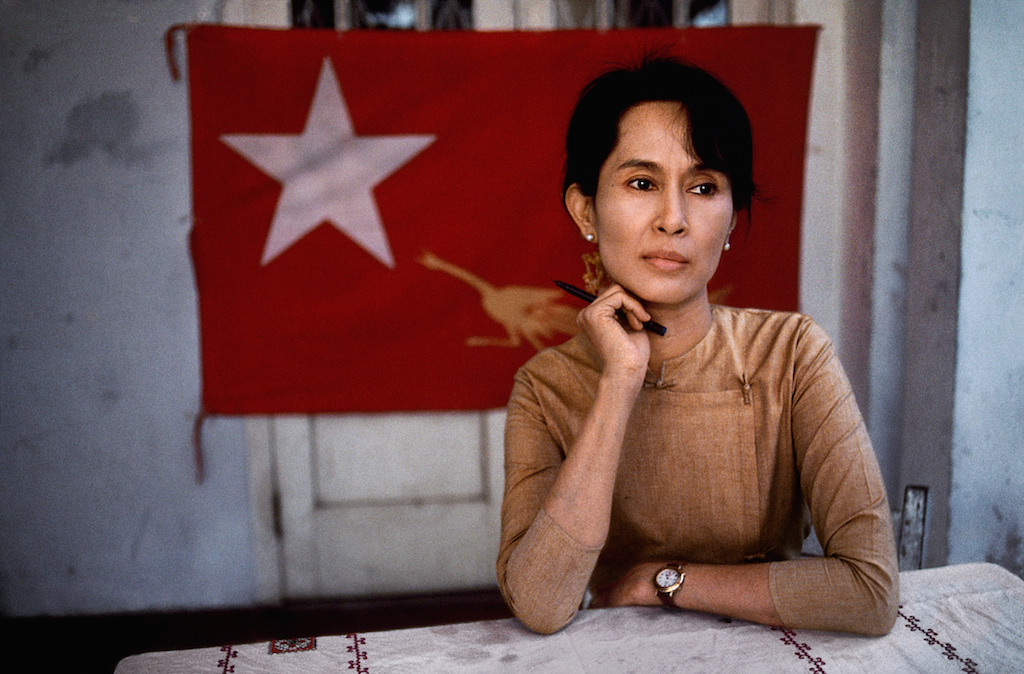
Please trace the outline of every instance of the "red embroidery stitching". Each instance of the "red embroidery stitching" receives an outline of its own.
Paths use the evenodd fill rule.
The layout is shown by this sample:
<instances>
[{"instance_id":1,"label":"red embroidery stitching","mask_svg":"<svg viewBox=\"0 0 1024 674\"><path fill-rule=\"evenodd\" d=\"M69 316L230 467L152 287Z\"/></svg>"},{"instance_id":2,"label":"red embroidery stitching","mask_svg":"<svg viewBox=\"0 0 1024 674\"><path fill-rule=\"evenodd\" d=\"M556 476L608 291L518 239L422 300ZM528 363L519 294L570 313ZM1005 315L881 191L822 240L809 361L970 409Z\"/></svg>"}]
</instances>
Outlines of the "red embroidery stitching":
<instances>
[{"instance_id":1,"label":"red embroidery stitching","mask_svg":"<svg viewBox=\"0 0 1024 674\"><path fill-rule=\"evenodd\" d=\"M970 674L979 674L976 668L979 664L968 658L963 658L956 652L956 648L949 643L940 640L936 631L930 628L926 629L921 626L920 621L916 616L905 614L902 610L904 606L900 605L898 615L906 621L908 629L913 632L921 632L923 636L924 641L930 645L940 646L942 650L942 654L949 660L955 660L964 665L960 671Z\"/></svg>"},{"instance_id":2,"label":"red embroidery stitching","mask_svg":"<svg viewBox=\"0 0 1024 674\"><path fill-rule=\"evenodd\" d=\"M819 657L812 657L809 652L812 648L808 644L796 641L797 635L795 631L784 628L772 627L772 631L781 631L784 636L779 638L782 642L796 648L795 654L799 660L808 660L811 665L808 671L814 674L828 674L824 668L827 663Z\"/></svg>"},{"instance_id":3,"label":"red embroidery stitching","mask_svg":"<svg viewBox=\"0 0 1024 674\"><path fill-rule=\"evenodd\" d=\"M268 650L269 654L293 653L305 651L316 650L316 637L305 637L303 638L298 638L270 641Z\"/></svg>"},{"instance_id":4,"label":"red embroidery stitching","mask_svg":"<svg viewBox=\"0 0 1024 674\"><path fill-rule=\"evenodd\" d=\"M360 646L365 645L365 638L357 636L359 634L347 634L346 637L351 638L354 644L347 646L347 652L355 654L355 660L348 661L349 669L354 669L357 674L369 674L369 669L361 665L361 661L366 659L366 654L361 650Z\"/></svg>"},{"instance_id":5,"label":"red embroidery stitching","mask_svg":"<svg viewBox=\"0 0 1024 674\"><path fill-rule=\"evenodd\" d=\"M230 664L230 660L237 657L238 655L237 651L231 646L224 646L219 649L225 653L225 657L217 662L217 666L222 668L222 674L229 674L235 672L235 666Z\"/></svg>"}]
</instances>

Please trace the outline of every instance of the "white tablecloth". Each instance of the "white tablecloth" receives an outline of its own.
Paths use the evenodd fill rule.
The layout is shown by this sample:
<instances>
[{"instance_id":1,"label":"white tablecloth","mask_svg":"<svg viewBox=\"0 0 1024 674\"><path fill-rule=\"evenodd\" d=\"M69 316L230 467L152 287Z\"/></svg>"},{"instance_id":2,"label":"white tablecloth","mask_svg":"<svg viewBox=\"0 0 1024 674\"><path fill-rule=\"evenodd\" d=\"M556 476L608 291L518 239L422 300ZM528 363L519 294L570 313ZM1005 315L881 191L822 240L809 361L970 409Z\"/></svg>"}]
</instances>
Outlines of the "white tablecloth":
<instances>
[{"instance_id":1,"label":"white tablecloth","mask_svg":"<svg viewBox=\"0 0 1024 674\"><path fill-rule=\"evenodd\" d=\"M659 607L633 607L584 611L565 630L550 636L534 635L512 619L413 629L296 639L132 656L119 663L115 674L231 673L236 674L311 674L345 672L365 674L542 672L556 674L691 672L808 672L824 674L983 672L997 674L1024 672L1024 581L994 564L970 564L901 573L901 607L895 627L886 637L865 637L803 630L791 631L699 614L669 611Z\"/></svg>"}]
</instances>

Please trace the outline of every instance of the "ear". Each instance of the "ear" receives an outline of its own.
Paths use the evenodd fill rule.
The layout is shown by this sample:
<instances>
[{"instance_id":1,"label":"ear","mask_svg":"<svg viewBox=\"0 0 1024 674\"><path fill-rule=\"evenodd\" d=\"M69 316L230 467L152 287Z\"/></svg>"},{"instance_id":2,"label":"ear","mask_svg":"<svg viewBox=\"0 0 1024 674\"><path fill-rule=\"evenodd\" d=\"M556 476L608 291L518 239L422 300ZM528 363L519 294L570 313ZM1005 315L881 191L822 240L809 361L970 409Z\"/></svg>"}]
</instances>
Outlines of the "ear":
<instances>
[{"instance_id":1,"label":"ear","mask_svg":"<svg viewBox=\"0 0 1024 674\"><path fill-rule=\"evenodd\" d=\"M583 195L578 184L574 183L567 189L564 197L565 207L584 237L588 234L596 235L596 229L594 225L594 215L593 198Z\"/></svg>"}]
</instances>

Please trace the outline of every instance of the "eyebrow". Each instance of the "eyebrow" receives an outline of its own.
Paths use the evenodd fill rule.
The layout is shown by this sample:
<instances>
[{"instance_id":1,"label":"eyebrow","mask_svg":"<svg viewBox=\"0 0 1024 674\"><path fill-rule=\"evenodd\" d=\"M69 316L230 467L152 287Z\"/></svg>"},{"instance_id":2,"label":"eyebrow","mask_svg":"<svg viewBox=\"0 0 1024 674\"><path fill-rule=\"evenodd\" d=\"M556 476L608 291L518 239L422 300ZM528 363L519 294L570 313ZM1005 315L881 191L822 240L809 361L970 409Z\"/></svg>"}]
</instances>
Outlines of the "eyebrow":
<instances>
[{"instance_id":1,"label":"eyebrow","mask_svg":"<svg viewBox=\"0 0 1024 674\"><path fill-rule=\"evenodd\" d=\"M641 159L630 159L625 161L616 167L617 171L625 169L636 168L641 168L653 172L662 168L656 161ZM717 171L702 163L697 163L690 169L694 172L714 171L720 173L722 171Z\"/></svg>"},{"instance_id":2,"label":"eyebrow","mask_svg":"<svg viewBox=\"0 0 1024 674\"><path fill-rule=\"evenodd\" d=\"M620 164L615 170L620 170L632 168L643 168L652 171L660 169L660 165L653 161L641 159L630 159Z\"/></svg>"}]
</instances>

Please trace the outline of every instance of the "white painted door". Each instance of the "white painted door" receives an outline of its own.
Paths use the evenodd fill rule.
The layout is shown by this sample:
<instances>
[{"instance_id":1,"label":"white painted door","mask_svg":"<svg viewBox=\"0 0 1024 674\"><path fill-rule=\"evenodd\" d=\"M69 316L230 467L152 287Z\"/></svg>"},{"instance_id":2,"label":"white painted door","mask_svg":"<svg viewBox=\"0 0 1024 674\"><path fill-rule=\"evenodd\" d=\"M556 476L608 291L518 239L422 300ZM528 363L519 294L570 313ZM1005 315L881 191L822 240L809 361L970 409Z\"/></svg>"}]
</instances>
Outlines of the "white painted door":
<instances>
[{"instance_id":1,"label":"white painted door","mask_svg":"<svg viewBox=\"0 0 1024 674\"><path fill-rule=\"evenodd\" d=\"M250 420L247 425L252 471L262 477L254 481L254 503L259 509L266 597L305 598L427 593L453 589L493 588L502 485L502 439L504 411L489 412L320 416L283 416Z\"/></svg>"}]
</instances>

